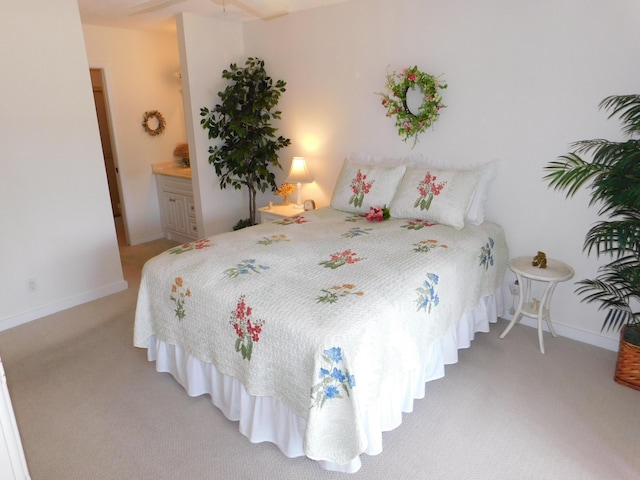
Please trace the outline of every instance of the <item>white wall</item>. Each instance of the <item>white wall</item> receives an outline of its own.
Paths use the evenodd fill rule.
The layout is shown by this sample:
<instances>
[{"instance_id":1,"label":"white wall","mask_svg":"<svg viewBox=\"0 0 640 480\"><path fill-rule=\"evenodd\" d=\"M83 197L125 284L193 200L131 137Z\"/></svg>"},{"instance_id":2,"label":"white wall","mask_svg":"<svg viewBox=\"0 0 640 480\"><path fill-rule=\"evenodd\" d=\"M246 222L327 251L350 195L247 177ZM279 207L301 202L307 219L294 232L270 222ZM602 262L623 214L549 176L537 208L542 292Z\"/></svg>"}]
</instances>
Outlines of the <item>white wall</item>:
<instances>
[{"instance_id":1,"label":"white wall","mask_svg":"<svg viewBox=\"0 0 640 480\"><path fill-rule=\"evenodd\" d=\"M230 230L240 220L249 216L248 193L228 187L221 191L214 168L208 161L210 145L220 140L209 140L207 132L201 126L200 108L205 107L212 109L219 100L217 93L225 88L227 81L222 79L222 71L228 68L232 62L244 61L243 54L242 27L240 23L222 21L190 14L183 14L177 17L177 21L180 55L184 80L185 116L189 140L195 202L198 227L202 237Z\"/></svg>"},{"instance_id":2,"label":"white wall","mask_svg":"<svg viewBox=\"0 0 640 480\"><path fill-rule=\"evenodd\" d=\"M87 61L76 0L24 0L19 2L3 2L0 18L0 59L2 66L2 98L0 102L0 137L2 170L0 197L0 330L87 301L125 289L111 209ZM35 280L36 292L29 292L28 281Z\"/></svg>"},{"instance_id":3,"label":"white wall","mask_svg":"<svg viewBox=\"0 0 640 480\"><path fill-rule=\"evenodd\" d=\"M279 105L283 112L281 133L292 139L292 146L280 157L287 170L291 156L305 155L318 186L306 187L305 197L312 195L320 205L328 203L343 157L351 150L392 157L418 152L456 167L499 158L501 167L488 203L489 219L504 225L512 256L533 255L539 249L574 266L577 280L595 276L598 263L581 252L585 232L596 219L595 209L588 209L586 193L569 200L548 189L543 179L545 164L566 152L572 141L597 137L620 138L617 123L598 110L598 103L609 94L637 93L640 59L640 2L629 0L543 0L532 2L455 0L448 2L417 0L351 0L344 3L292 14L269 21L256 21L244 25L245 55L263 57L271 77L287 80L287 90ZM415 149L401 141L374 92L383 91L387 67L395 71L413 65L444 78L450 87L443 93L447 106L432 131L424 133ZM609 348L616 348L616 333L600 334L602 318L596 306L581 303L572 280L558 286L551 308L559 333Z\"/></svg>"},{"instance_id":4,"label":"white wall","mask_svg":"<svg viewBox=\"0 0 640 480\"><path fill-rule=\"evenodd\" d=\"M177 38L175 32L155 32L84 25L83 30L90 67L104 69L115 144L114 153L119 170L122 192L123 216L126 223L129 243L133 245L163 237L155 176L151 174L151 163L174 161L173 152L176 145L187 140L186 136L181 81L174 76L180 69ZM166 120L166 130L161 134L153 137L145 133L142 124L145 111L158 110Z\"/></svg>"}]
</instances>

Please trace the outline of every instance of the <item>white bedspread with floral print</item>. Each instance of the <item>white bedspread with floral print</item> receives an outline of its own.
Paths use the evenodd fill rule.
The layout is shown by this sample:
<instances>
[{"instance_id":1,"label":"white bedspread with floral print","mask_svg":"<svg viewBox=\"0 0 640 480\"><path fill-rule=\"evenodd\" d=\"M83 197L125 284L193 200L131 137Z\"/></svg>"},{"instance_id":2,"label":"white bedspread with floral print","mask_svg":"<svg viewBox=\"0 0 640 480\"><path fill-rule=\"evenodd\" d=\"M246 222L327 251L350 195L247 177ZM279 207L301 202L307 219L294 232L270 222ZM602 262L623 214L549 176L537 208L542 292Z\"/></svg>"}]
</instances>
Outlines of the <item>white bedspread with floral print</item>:
<instances>
[{"instance_id":1,"label":"white bedspread with floral print","mask_svg":"<svg viewBox=\"0 0 640 480\"><path fill-rule=\"evenodd\" d=\"M502 228L494 224L470 225L460 230L417 220L395 219L371 223L363 217L325 208L278 221L211 237L174 248L148 261L143 270L135 318L134 345L146 348L152 335L167 343L182 346L186 352L203 361L214 364L221 373L240 379L250 395L276 397L307 422L304 447L307 457L342 464L351 460L367 448L359 419L372 399L377 398L389 379L416 368L421 350L442 337L450 325L478 304L480 298L494 293L501 286L507 263L508 252Z\"/></svg>"}]
</instances>

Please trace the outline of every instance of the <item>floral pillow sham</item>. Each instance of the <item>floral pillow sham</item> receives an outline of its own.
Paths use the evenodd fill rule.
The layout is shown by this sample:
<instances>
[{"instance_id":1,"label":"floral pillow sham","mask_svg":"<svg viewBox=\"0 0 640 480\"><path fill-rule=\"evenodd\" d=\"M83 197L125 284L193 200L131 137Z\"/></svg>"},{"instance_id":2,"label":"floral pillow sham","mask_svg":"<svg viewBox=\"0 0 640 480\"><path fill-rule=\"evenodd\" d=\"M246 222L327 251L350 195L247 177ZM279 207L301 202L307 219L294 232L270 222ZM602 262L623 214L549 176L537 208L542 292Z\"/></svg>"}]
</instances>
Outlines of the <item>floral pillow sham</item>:
<instances>
[{"instance_id":1,"label":"floral pillow sham","mask_svg":"<svg viewBox=\"0 0 640 480\"><path fill-rule=\"evenodd\" d=\"M464 227L467 213L483 172L479 170L447 170L429 167L408 167L392 201L390 205L390 217L419 219L434 223L446 225L459 229Z\"/></svg>"},{"instance_id":2,"label":"floral pillow sham","mask_svg":"<svg viewBox=\"0 0 640 480\"><path fill-rule=\"evenodd\" d=\"M372 207L389 206L402 179L406 169L404 165L389 167L362 164L345 161L335 187L331 202L331 206L335 209L353 213L365 213Z\"/></svg>"},{"instance_id":3,"label":"floral pillow sham","mask_svg":"<svg viewBox=\"0 0 640 480\"><path fill-rule=\"evenodd\" d=\"M478 164L454 168L457 170L478 170L482 172L478 185L472 198L464 223L478 225L483 223L485 219L485 205L491 186L492 181L496 177L499 166L498 160L492 160L487 162ZM426 157L421 154L413 154L403 158L383 157L379 157L357 152L353 152L348 155L347 161L365 164L373 164L379 166L395 166L403 164L409 167L430 167L440 169L448 169L449 167L441 162L435 161Z\"/></svg>"}]
</instances>

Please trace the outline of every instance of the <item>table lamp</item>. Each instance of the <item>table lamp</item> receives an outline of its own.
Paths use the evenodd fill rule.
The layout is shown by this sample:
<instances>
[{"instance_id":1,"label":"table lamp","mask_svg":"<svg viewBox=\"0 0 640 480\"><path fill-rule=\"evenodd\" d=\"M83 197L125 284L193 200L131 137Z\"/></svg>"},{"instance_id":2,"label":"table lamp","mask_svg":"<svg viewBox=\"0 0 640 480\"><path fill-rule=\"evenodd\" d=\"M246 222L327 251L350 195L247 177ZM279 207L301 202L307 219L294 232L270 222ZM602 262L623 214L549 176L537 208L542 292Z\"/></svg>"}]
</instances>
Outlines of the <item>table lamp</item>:
<instances>
[{"instance_id":1,"label":"table lamp","mask_svg":"<svg viewBox=\"0 0 640 480\"><path fill-rule=\"evenodd\" d=\"M301 183L310 183L314 181L307 169L306 162L304 157L294 157L292 161L290 170L285 182L291 183L295 183L297 188L297 201L294 208L299 209L303 209L303 206L301 198Z\"/></svg>"}]
</instances>

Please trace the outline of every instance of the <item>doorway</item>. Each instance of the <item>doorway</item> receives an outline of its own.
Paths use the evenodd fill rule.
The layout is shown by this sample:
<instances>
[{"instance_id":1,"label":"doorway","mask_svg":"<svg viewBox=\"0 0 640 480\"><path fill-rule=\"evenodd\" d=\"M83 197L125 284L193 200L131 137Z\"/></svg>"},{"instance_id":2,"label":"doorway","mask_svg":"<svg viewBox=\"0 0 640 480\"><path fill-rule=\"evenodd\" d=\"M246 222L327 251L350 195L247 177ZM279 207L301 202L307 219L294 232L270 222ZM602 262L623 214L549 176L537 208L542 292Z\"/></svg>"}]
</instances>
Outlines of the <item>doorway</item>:
<instances>
[{"instance_id":1,"label":"doorway","mask_svg":"<svg viewBox=\"0 0 640 480\"><path fill-rule=\"evenodd\" d=\"M113 136L112 136L107 97L105 86L103 69L95 68L90 68L90 73L95 106L102 147L103 156L107 179L111 204L119 245L128 245L128 234L123 216L124 210L121 200L119 177L118 168L115 161L113 151Z\"/></svg>"}]
</instances>

